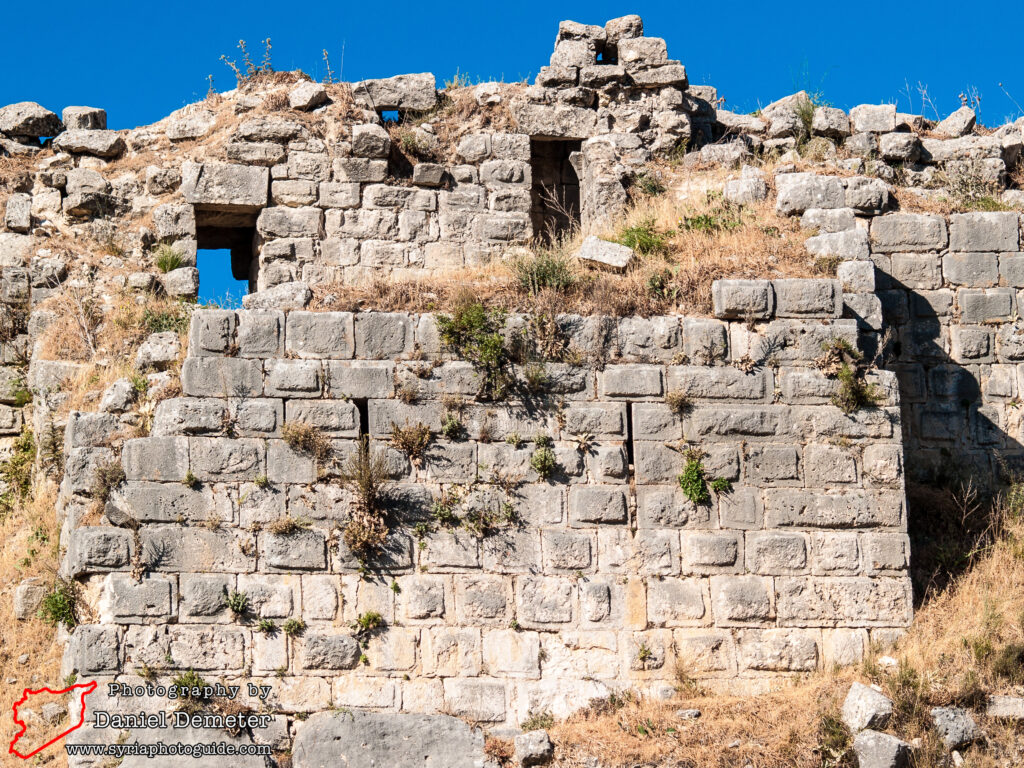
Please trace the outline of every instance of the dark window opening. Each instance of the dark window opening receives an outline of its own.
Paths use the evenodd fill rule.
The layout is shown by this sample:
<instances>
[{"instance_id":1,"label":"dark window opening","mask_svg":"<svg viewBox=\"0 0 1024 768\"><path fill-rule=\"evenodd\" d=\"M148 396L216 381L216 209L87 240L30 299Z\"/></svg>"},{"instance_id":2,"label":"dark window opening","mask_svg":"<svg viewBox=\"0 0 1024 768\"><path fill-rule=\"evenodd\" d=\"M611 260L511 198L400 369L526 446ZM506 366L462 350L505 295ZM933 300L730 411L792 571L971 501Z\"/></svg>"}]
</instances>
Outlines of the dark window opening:
<instances>
[{"instance_id":1,"label":"dark window opening","mask_svg":"<svg viewBox=\"0 0 1024 768\"><path fill-rule=\"evenodd\" d=\"M366 398L352 398L351 401L357 409L359 421L359 433L360 437L365 436L369 434L368 402Z\"/></svg>"},{"instance_id":2,"label":"dark window opening","mask_svg":"<svg viewBox=\"0 0 1024 768\"><path fill-rule=\"evenodd\" d=\"M383 123L394 123L396 124L402 122L402 115L400 111L396 110L380 110L378 113Z\"/></svg>"},{"instance_id":3,"label":"dark window opening","mask_svg":"<svg viewBox=\"0 0 1024 768\"><path fill-rule=\"evenodd\" d=\"M550 243L570 234L579 227L581 206L580 183L573 162L580 156L572 157L581 150L582 140L555 140L531 139L532 200L531 213L534 232L542 241Z\"/></svg>"},{"instance_id":4,"label":"dark window opening","mask_svg":"<svg viewBox=\"0 0 1024 768\"><path fill-rule=\"evenodd\" d=\"M256 289L259 264L255 249L255 215L197 210L197 264L200 280L199 297L200 303L213 303L226 307L240 307L242 296Z\"/></svg>"},{"instance_id":5,"label":"dark window opening","mask_svg":"<svg viewBox=\"0 0 1024 768\"><path fill-rule=\"evenodd\" d=\"M605 48L600 52L598 54L596 62L599 65L614 65L618 63L617 56L617 47L615 46L606 44Z\"/></svg>"}]
</instances>

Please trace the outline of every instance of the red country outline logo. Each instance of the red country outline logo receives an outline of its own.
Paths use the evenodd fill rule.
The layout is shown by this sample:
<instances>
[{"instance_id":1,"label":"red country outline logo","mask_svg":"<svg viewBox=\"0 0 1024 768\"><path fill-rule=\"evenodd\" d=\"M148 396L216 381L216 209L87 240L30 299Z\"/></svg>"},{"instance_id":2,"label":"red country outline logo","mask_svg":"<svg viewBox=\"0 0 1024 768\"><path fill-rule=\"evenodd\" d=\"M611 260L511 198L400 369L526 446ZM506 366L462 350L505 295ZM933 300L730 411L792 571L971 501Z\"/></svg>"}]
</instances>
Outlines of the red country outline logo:
<instances>
[{"instance_id":1,"label":"red country outline logo","mask_svg":"<svg viewBox=\"0 0 1024 768\"><path fill-rule=\"evenodd\" d=\"M11 741L8 752L24 760L30 759L44 749L63 738L84 724L86 710L85 699L88 694L93 692L98 684L96 680L85 684L78 684L62 690L55 691L48 688L33 690L25 688L21 699L13 704L13 720L21 728ZM18 717L18 708L28 700L29 696L46 692L56 696L71 692L77 689L82 689L80 704L81 708L80 718L78 723L69 728L27 755L22 754L15 749L15 745L27 730L27 724Z\"/></svg>"}]
</instances>

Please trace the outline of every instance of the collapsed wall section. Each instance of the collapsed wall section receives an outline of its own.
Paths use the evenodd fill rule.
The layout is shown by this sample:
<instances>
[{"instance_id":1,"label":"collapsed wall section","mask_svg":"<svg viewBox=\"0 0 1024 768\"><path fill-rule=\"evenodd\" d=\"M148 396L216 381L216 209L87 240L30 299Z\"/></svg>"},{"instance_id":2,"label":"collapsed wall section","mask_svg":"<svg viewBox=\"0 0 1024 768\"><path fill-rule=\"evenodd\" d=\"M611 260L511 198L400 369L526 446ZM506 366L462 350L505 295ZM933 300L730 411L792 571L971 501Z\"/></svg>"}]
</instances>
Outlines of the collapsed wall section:
<instances>
[{"instance_id":1,"label":"collapsed wall section","mask_svg":"<svg viewBox=\"0 0 1024 768\"><path fill-rule=\"evenodd\" d=\"M109 495L101 525L81 525L73 503L65 573L84 582L97 622L73 631L64 670L99 679L169 678L186 670L272 686L266 706L282 720L334 706L409 712L446 712L489 723L518 723L531 712L565 713L618 689L668 690L682 671L756 689L777 676L857 660L873 640L885 642L912 619L898 395L892 373L869 373L883 397L877 406L847 414L831 403L839 383L818 368L823 349L839 339L857 345L857 321L840 319L842 296L838 281L732 281L716 284L716 308L737 319L558 317L568 349L606 352L606 364L547 363L539 385L503 401L479 402L480 371L446 351L435 315L260 310L195 310L180 396L158 404L150 436L125 441L121 458L126 481ZM364 499L344 476L365 437L388 479L381 508L390 532L381 551L359 558L345 533ZM68 422L65 498L86 509L92 472L117 421L108 415L73 412ZM423 424L433 436L422 454L401 451L393 430ZM286 438L299 424L330 441L323 453ZM288 621L303 620L304 632L260 631ZM365 633L357 623L378 613L384 625ZM509 338L530 319L513 315L505 324ZM247 612L231 612L229 596L246 595ZM517 367L516 380L537 378Z\"/></svg>"}]
</instances>

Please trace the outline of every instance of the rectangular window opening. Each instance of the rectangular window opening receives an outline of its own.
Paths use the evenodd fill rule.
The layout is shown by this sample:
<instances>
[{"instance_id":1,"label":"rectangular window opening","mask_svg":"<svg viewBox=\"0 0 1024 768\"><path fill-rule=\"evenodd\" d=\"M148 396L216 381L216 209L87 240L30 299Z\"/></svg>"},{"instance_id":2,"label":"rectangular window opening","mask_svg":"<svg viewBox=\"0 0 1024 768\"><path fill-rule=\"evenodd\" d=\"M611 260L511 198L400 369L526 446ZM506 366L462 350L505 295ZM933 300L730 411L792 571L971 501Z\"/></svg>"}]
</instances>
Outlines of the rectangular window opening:
<instances>
[{"instance_id":1,"label":"rectangular window opening","mask_svg":"<svg viewBox=\"0 0 1024 768\"><path fill-rule=\"evenodd\" d=\"M579 227L581 206L580 183L573 162L573 154L581 151L582 140L550 140L531 138L531 166L533 182L531 212L534 231L543 242L551 243L570 235Z\"/></svg>"},{"instance_id":2,"label":"rectangular window opening","mask_svg":"<svg viewBox=\"0 0 1024 768\"><path fill-rule=\"evenodd\" d=\"M206 304L214 304L226 308L239 308L243 296L256 289L259 265L254 246L256 235L255 216L197 211L197 266L199 270L199 302Z\"/></svg>"}]
</instances>

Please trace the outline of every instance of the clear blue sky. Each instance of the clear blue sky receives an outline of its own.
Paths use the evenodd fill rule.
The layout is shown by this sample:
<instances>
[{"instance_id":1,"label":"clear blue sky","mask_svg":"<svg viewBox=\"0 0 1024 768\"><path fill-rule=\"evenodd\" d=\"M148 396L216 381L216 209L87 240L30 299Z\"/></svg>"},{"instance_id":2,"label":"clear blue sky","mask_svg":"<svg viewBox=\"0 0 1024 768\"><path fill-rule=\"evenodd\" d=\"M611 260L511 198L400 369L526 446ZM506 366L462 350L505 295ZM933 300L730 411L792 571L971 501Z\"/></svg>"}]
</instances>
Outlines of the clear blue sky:
<instances>
[{"instance_id":1,"label":"clear blue sky","mask_svg":"<svg viewBox=\"0 0 1024 768\"><path fill-rule=\"evenodd\" d=\"M900 109L920 111L917 82L925 83L940 113L959 107L957 95L973 85L982 94L981 117L989 125L1020 113L997 85L1000 81L1024 105L1024 63L1018 44L1024 22L1024 5L1018 0L988 0L974 5L951 1L892 0L879 4L735 1L728 3L658 2L514 3L482 2L349 3L231 2L180 0L176 3L112 2L81 3L58 0L45 4L5 2L0 41L0 104L33 99L56 111L69 104L107 108L111 128L125 128L151 122L206 94L209 73L220 91L233 87L233 75L219 60L222 53L237 58L236 41L245 38L258 58L261 38L272 37L275 69L300 68L317 78L325 73L320 51L327 48L334 70L347 80L432 70L441 82L459 70L475 79L532 77L548 61L559 19L598 24L628 12L642 15L647 35L666 38L671 56L685 63L692 83L716 85L728 108L748 112L803 85L821 89L830 103L845 108L861 103L899 100ZM915 101L910 106L904 93L908 82Z\"/></svg>"},{"instance_id":2,"label":"clear blue sky","mask_svg":"<svg viewBox=\"0 0 1024 768\"><path fill-rule=\"evenodd\" d=\"M118 2L83 3L58 0L45 4L5 2L0 41L0 105L30 99L58 112L67 104L105 107L111 129L147 124L205 95L211 73L218 91L234 87L234 76L220 60L222 54L238 60L237 41L244 38L257 62L263 51L259 41L270 36L275 70L300 68L318 79L326 74L321 51L327 48L336 79L350 80L432 70L440 84L458 71L475 80L533 78L550 55L559 19L598 24L631 12L643 16L646 35L666 38L670 56L683 62L692 84L715 85L730 110L747 112L801 88L821 91L828 102L846 109L860 103L897 102L901 111L922 112L918 84L924 85L941 117L959 106L958 94L974 88L981 97L980 118L990 126L1023 114L998 84L1024 105L1024 62L1018 43L1024 23L1022 0L989 0L973 5L951 0L899 0L865 5L792 1L775 4L738 0L728 3L657 2L515 3L482 2L342 3L231 2L180 0L176 3ZM210 263L203 263L202 298L218 297L240 289L227 278L212 280ZM225 254L204 257L227 267Z\"/></svg>"}]
</instances>

